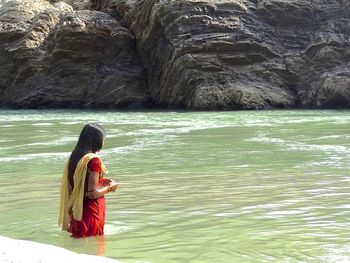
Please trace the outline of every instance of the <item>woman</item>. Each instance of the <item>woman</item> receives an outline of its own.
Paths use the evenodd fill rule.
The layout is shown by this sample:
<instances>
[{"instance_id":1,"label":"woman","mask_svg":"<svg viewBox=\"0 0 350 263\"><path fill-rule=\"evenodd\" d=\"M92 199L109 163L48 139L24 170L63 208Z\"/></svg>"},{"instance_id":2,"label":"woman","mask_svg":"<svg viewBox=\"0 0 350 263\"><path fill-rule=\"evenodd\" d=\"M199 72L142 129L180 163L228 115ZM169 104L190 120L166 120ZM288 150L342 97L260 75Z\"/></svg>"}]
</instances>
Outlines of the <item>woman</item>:
<instances>
[{"instance_id":1,"label":"woman","mask_svg":"<svg viewBox=\"0 0 350 263\"><path fill-rule=\"evenodd\" d=\"M62 225L62 229L71 233L74 238L100 235L104 235L105 211L105 202L104 195L112 191L116 191L118 184L111 179L105 178L107 171L101 159L95 154L103 148L106 135L104 130L98 123L90 123L85 126L81 132L78 142L69 159L67 162L62 180L60 208L59 225Z\"/></svg>"}]
</instances>

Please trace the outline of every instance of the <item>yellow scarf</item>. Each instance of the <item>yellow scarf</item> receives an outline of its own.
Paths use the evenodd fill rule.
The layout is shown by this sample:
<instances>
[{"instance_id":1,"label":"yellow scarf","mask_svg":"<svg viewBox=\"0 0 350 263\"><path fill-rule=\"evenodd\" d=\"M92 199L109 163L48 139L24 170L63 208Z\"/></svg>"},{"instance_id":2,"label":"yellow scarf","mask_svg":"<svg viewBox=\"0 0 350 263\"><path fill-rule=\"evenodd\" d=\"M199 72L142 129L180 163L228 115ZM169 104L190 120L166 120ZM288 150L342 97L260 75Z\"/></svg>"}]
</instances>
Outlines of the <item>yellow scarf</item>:
<instances>
[{"instance_id":1,"label":"yellow scarf","mask_svg":"<svg viewBox=\"0 0 350 263\"><path fill-rule=\"evenodd\" d=\"M60 196L59 225L62 225L62 230L68 230L69 227L70 217L71 212L75 220L80 221L82 220L83 211L84 191L85 182L86 176L88 169L87 165L92 158L99 158L95 153L89 153L82 157L78 163L73 176L74 184L73 191L71 188L68 178L68 170L69 158L65 166L63 175L62 180ZM103 176L107 174L108 172L101 159L101 168Z\"/></svg>"}]
</instances>

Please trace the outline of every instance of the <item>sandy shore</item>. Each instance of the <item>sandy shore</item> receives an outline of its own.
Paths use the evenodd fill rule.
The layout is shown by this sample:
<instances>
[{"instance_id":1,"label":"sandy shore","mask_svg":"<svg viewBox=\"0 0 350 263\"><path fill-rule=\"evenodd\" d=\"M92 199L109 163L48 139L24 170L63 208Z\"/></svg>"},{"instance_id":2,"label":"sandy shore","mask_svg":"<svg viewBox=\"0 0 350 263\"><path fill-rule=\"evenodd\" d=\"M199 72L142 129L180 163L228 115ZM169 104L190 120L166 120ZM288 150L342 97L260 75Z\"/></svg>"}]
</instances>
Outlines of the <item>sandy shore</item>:
<instances>
[{"instance_id":1,"label":"sandy shore","mask_svg":"<svg viewBox=\"0 0 350 263\"><path fill-rule=\"evenodd\" d=\"M60 263L75 263L79 262L90 263L120 263L120 261L115 260L104 257L81 254L75 253L60 247L30 241L10 239L10 238L0 236L0 262L3 263Z\"/></svg>"}]
</instances>

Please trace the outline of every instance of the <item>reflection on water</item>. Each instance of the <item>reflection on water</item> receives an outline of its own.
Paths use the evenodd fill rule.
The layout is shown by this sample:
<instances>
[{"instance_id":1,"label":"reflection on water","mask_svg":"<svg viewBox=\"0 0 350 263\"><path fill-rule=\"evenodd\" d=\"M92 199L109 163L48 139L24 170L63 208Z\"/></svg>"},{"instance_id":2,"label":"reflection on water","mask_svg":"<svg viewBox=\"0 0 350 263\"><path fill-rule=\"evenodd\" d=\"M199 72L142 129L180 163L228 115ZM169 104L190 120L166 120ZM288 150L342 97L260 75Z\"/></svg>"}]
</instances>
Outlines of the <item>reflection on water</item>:
<instances>
[{"instance_id":1,"label":"reflection on water","mask_svg":"<svg viewBox=\"0 0 350 263\"><path fill-rule=\"evenodd\" d=\"M58 245L77 252L108 256L127 262L350 262L349 246L350 186L348 167L350 156L350 111L289 111L197 113L183 112L136 112L132 113L77 111L0 111L0 234L10 237L33 240ZM107 216L105 236L82 239L74 239L57 228L58 200L60 181L65 160L72 149L83 125L90 121L101 121L108 133L105 149L100 153L112 176L121 182L118 192L107 197Z\"/></svg>"}]
</instances>

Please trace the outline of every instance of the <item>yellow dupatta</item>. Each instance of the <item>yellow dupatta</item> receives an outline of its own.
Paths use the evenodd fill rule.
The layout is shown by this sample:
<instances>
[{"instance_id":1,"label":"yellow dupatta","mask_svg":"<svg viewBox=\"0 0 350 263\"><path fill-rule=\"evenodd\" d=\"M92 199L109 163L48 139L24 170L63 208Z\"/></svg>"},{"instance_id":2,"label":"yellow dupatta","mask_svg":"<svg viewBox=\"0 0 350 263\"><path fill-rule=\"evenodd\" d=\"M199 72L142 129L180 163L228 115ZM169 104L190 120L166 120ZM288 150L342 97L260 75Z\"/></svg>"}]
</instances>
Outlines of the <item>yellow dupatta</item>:
<instances>
[{"instance_id":1,"label":"yellow dupatta","mask_svg":"<svg viewBox=\"0 0 350 263\"><path fill-rule=\"evenodd\" d=\"M72 214L75 220L80 221L82 220L83 211L84 193L84 189L86 176L88 169L87 165L92 158L99 158L101 161L101 168L103 176L107 174L108 172L102 161L96 154L92 153L88 153L81 158L78 163L73 176L74 183L74 187L72 190L69 183L68 176L68 170L69 158L66 163L63 174L60 195L60 203L59 218L58 225L62 225L62 230L68 230L69 226L70 218L70 214Z\"/></svg>"}]
</instances>

